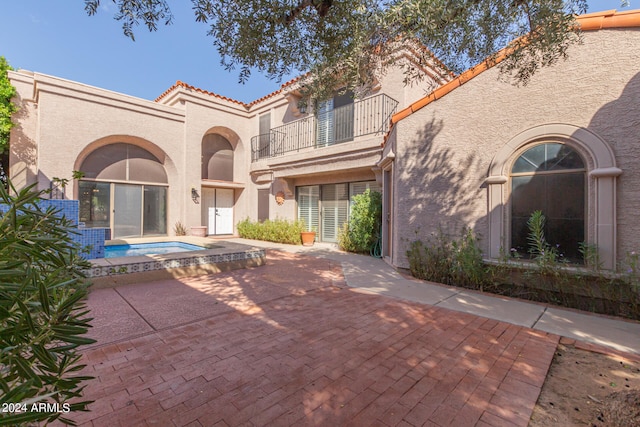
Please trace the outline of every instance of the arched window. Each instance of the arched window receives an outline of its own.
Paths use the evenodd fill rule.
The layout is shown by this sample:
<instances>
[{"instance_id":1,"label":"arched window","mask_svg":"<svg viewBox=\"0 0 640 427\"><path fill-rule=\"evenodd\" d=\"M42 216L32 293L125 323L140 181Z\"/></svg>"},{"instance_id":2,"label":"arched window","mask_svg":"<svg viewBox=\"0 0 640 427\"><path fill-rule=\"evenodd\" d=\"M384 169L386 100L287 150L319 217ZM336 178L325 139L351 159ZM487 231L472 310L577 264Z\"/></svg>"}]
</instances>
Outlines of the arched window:
<instances>
[{"instance_id":1,"label":"arched window","mask_svg":"<svg viewBox=\"0 0 640 427\"><path fill-rule=\"evenodd\" d=\"M491 162L486 180L488 195L488 256L498 260L507 248L522 244L523 229L509 220L515 213L522 219L528 215L527 211L540 208L549 218L570 205L573 212L582 212L582 219L572 217L563 224L581 229L584 241L597 247L599 258L604 269L615 269L617 261L616 246L616 189L618 176L622 175L622 170L618 168L612 148L596 134L587 129L568 124L550 123L530 128L516 135L498 150ZM523 208L528 202L529 188L544 188L543 181L547 183L545 197L535 196L552 205L553 210L544 212L543 205L530 203L528 210ZM560 244L565 256L572 256L567 249L581 238L573 236L572 243L563 243L561 238L553 235L553 227L549 227L549 244ZM565 230L560 235L581 233ZM579 208L580 199L584 209ZM571 195L571 190L578 193Z\"/></svg>"},{"instance_id":2,"label":"arched window","mask_svg":"<svg viewBox=\"0 0 640 427\"><path fill-rule=\"evenodd\" d=\"M585 163L577 151L565 144L553 142L534 145L522 153L516 160L511 170L511 247L516 249L522 255L528 254L529 242L528 243L529 229L527 223L531 214L537 210L541 210L546 219L545 236L547 243L558 247L558 252L571 261L581 261L581 255L579 248L580 243L585 241L585 217L586 209L585 202L586 174Z\"/></svg>"},{"instance_id":3,"label":"arched window","mask_svg":"<svg viewBox=\"0 0 640 427\"><path fill-rule=\"evenodd\" d=\"M119 181L128 181L162 183L168 183L166 172L163 165L158 158L146 150L133 144L121 143L116 143L101 147L89 154L82 164L80 170L85 173L84 177L89 179Z\"/></svg>"},{"instance_id":4,"label":"arched window","mask_svg":"<svg viewBox=\"0 0 640 427\"><path fill-rule=\"evenodd\" d=\"M129 237L148 235L163 235L167 233L167 202L168 178L163 164L155 155L136 145L125 143L115 143L97 148L87 156L80 166L80 171L84 173L83 179L78 183L80 207L80 221L85 223L86 227L101 227L110 228L112 238Z\"/></svg>"},{"instance_id":5,"label":"arched window","mask_svg":"<svg viewBox=\"0 0 640 427\"><path fill-rule=\"evenodd\" d=\"M202 145L202 179L229 181L233 181L233 172L234 154L232 145L227 139L220 135L216 134L208 134L203 138Z\"/></svg>"}]
</instances>

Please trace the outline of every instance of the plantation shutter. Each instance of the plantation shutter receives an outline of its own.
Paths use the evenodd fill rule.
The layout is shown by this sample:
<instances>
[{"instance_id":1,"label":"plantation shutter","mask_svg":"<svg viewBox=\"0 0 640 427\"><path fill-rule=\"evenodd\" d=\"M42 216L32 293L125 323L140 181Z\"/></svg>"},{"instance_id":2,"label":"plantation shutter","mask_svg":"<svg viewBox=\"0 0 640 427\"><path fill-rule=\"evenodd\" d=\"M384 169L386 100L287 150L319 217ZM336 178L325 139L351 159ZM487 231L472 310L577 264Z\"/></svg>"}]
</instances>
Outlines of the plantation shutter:
<instances>
[{"instance_id":1,"label":"plantation shutter","mask_svg":"<svg viewBox=\"0 0 640 427\"><path fill-rule=\"evenodd\" d=\"M344 184L326 185L322 185L322 211L323 215L322 222L322 241L337 242L338 231L348 219L349 203L348 188L348 184Z\"/></svg>"},{"instance_id":2,"label":"plantation shutter","mask_svg":"<svg viewBox=\"0 0 640 427\"><path fill-rule=\"evenodd\" d=\"M319 186L307 186L303 187L298 187L298 220L304 220L308 231L317 231L319 223Z\"/></svg>"},{"instance_id":3,"label":"plantation shutter","mask_svg":"<svg viewBox=\"0 0 640 427\"><path fill-rule=\"evenodd\" d=\"M319 146L325 146L333 143L334 131L334 120L333 107L334 109L333 99L329 99L318 103L317 112L317 135L316 144Z\"/></svg>"},{"instance_id":4,"label":"plantation shutter","mask_svg":"<svg viewBox=\"0 0 640 427\"><path fill-rule=\"evenodd\" d=\"M270 140L271 118L270 113L266 113L259 116L259 149L258 158L262 158L269 157L270 153Z\"/></svg>"},{"instance_id":5,"label":"plantation shutter","mask_svg":"<svg viewBox=\"0 0 640 427\"><path fill-rule=\"evenodd\" d=\"M341 95L336 95L333 100L334 116L334 137L332 142L338 143L352 140L354 135L354 107L353 92L349 91Z\"/></svg>"}]
</instances>

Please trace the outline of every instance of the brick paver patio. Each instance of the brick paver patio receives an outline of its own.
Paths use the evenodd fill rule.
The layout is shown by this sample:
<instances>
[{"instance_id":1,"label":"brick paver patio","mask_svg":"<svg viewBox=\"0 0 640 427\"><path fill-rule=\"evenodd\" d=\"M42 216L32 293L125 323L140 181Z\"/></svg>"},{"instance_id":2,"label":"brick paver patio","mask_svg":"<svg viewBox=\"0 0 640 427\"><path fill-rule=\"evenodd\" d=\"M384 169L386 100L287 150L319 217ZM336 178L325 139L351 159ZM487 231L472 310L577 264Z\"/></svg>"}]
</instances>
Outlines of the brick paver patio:
<instances>
[{"instance_id":1,"label":"brick paver patio","mask_svg":"<svg viewBox=\"0 0 640 427\"><path fill-rule=\"evenodd\" d=\"M92 291L89 300L95 318L93 334L100 343L84 351L87 373L97 378L87 383L85 398L95 400L89 413L72 414L71 418L84 425L105 426L237 426L241 425L272 426L492 426L527 425L558 342L557 336L471 315L423 305L359 293L346 287L338 263L306 256L270 252L268 266L204 277L148 283Z\"/></svg>"}]
</instances>

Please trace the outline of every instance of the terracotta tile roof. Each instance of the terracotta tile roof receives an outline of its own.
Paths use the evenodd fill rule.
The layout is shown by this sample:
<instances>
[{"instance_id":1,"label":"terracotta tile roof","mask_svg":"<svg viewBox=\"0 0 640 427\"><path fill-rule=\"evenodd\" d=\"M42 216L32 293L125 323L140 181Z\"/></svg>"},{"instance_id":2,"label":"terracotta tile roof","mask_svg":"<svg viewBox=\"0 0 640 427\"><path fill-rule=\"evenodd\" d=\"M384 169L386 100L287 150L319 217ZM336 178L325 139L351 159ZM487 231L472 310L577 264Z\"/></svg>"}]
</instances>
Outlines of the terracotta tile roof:
<instances>
[{"instance_id":1,"label":"terracotta tile roof","mask_svg":"<svg viewBox=\"0 0 640 427\"><path fill-rule=\"evenodd\" d=\"M155 102L159 102L176 88L181 87L200 93L212 96L238 104L248 109L253 106L263 101L273 97L283 92L288 87L302 80L310 75L312 73L308 72L291 79L281 85L280 89L257 99L249 103L246 103L222 96L215 93L192 86L179 80L172 86L155 99ZM455 77L455 74L451 71L425 46L420 46L433 60L436 65L450 78ZM419 55L411 49L410 49L415 55Z\"/></svg>"},{"instance_id":2,"label":"terracotta tile roof","mask_svg":"<svg viewBox=\"0 0 640 427\"><path fill-rule=\"evenodd\" d=\"M224 96L198 88L178 80L175 84L168 89L155 99L155 102L158 102L165 97L175 89L181 87L188 89L192 91L212 96L217 98L244 106L246 108L248 108L248 104Z\"/></svg>"},{"instance_id":3,"label":"terracotta tile roof","mask_svg":"<svg viewBox=\"0 0 640 427\"><path fill-rule=\"evenodd\" d=\"M249 103L246 103L230 98L190 85L179 80L154 100L158 102L164 98L175 89L181 87L197 92L241 105L247 109L254 105L279 94L287 87L301 80L311 73L306 73L290 80L281 85L281 88L273 92L255 100Z\"/></svg>"},{"instance_id":4,"label":"terracotta tile roof","mask_svg":"<svg viewBox=\"0 0 640 427\"><path fill-rule=\"evenodd\" d=\"M506 56L508 47L497 53L496 58L488 59L464 72L451 81L438 88L425 97L415 102L392 116L391 122L391 126L400 121L434 101L441 98L486 70L501 62ZM640 27L640 10L636 10L623 12L616 12L616 10L608 10L610 11L597 12L578 16L576 19L582 31L592 31L610 28L627 28ZM390 132L389 130L383 141L383 146L386 141Z\"/></svg>"}]
</instances>

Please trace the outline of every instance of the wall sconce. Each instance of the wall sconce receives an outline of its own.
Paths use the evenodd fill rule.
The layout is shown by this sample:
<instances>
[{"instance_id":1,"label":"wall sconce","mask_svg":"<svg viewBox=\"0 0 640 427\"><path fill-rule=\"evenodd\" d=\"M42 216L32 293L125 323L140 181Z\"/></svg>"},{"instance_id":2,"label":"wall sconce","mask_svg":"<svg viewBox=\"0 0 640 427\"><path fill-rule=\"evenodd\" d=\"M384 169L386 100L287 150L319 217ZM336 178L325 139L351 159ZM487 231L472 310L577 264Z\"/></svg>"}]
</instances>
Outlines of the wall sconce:
<instances>
[{"instance_id":1,"label":"wall sconce","mask_svg":"<svg viewBox=\"0 0 640 427\"><path fill-rule=\"evenodd\" d=\"M198 192L195 188L192 187L191 190L191 196L194 203L198 204L200 196Z\"/></svg>"}]
</instances>

